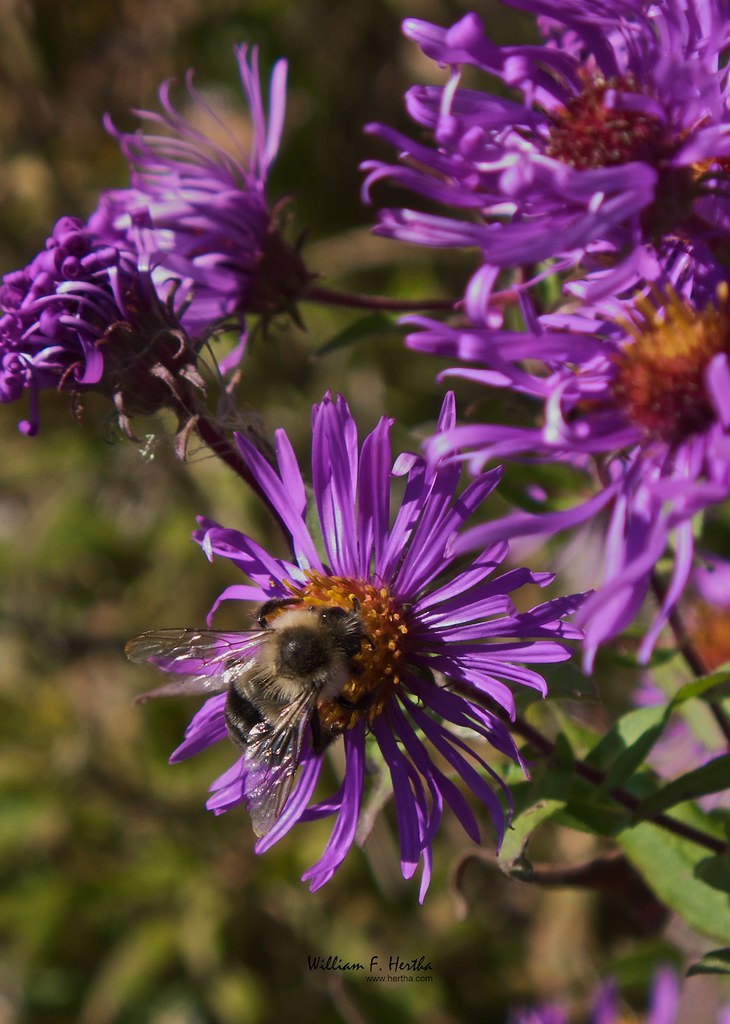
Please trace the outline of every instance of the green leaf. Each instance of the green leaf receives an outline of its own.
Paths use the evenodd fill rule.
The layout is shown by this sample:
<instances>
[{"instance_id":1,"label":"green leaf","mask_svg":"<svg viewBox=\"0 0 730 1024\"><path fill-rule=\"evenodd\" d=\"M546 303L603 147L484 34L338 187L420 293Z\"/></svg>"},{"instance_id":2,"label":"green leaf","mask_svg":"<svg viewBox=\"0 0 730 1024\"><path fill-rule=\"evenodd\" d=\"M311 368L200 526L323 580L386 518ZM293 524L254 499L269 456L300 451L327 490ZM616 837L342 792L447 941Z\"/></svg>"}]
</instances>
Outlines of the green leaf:
<instances>
[{"instance_id":1,"label":"green leaf","mask_svg":"<svg viewBox=\"0 0 730 1024\"><path fill-rule=\"evenodd\" d=\"M725 893L730 893L730 855L726 853L716 856L707 857L696 864L695 875L708 885Z\"/></svg>"},{"instance_id":2,"label":"green leaf","mask_svg":"<svg viewBox=\"0 0 730 1024\"><path fill-rule=\"evenodd\" d=\"M350 346L365 338L383 334L392 333L396 328L393 318L381 313L367 315L356 321L338 333L319 348L317 354L320 356L328 354L333 351Z\"/></svg>"},{"instance_id":3,"label":"green leaf","mask_svg":"<svg viewBox=\"0 0 730 1024\"><path fill-rule=\"evenodd\" d=\"M575 762L575 755L569 739L565 734L561 732L555 737L553 758L555 762L564 772L568 772L572 782ZM553 777L551 772L549 778Z\"/></svg>"},{"instance_id":4,"label":"green leaf","mask_svg":"<svg viewBox=\"0 0 730 1024\"><path fill-rule=\"evenodd\" d=\"M600 701L600 694L594 678L583 675L572 662L565 662L556 666L550 666L543 670L542 673L548 685L547 699L591 700ZM535 692L534 699L538 699L540 695Z\"/></svg>"},{"instance_id":5,"label":"green leaf","mask_svg":"<svg viewBox=\"0 0 730 1024\"><path fill-rule=\"evenodd\" d=\"M512 874L517 870L521 878L529 877L529 868L526 874L524 870L525 862L523 856L524 849L530 837L538 826L552 817L565 806L564 801L552 799L544 799L536 802L513 820L510 828L505 835L499 854L498 861L501 868L506 874Z\"/></svg>"},{"instance_id":6,"label":"green leaf","mask_svg":"<svg viewBox=\"0 0 730 1024\"><path fill-rule=\"evenodd\" d=\"M689 700L696 697L714 701L730 696L730 662L727 662L711 673L696 679L680 688L671 703L670 707L677 707Z\"/></svg>"},{"instance_id":7,"label":"green leaf","mask_svg":"<svg viewBox=\"0 0 730 1024\"><path fill-rule=\"evenodd\" d=\"M730 753L716 758L697 769L691 771L663 787L657 792L646 798L636 812L636 820L646 820L680 803L708 794L726 790L730 785Z\"/></svg>"},{"instance_id":8,"label":"green leaf","mask_svg":"<svg viewBox=\"0 0 730 1024\"><path fill-rule=\"evenodd\" d=\"M650 669L656 669L672 662L677 657L677 648L663 648L653 651L647 664L639 663L635 654L624 653L610 649L602 653L613 663L640 671ZM644 634L637 631L638 636Z\"/></svg>"},{"instance_id":9,"label":"green leaf","mask_svg":"<svg viewBox=\"0 0 730 1024\"><path fill-rule=\"evenodd\" d=\"M707 884L697 873L698 865L707 858L707 850L698 844L675 834L653 823L646 822L626 829L618 835L617 840L646 883L663 903L698 931L724 941L730 941L730 897L719 894L717 889ZM686 813L675 812L676 818L714 835L716 830L708 817L690 807Z\"/></svg>"},{"instance_id":10,"label":"green leaf","mask_svg":"<svg viewBox=\"0 0 730 1024\"><path fill-rule=\"evenodd\" d=\"M554 720L560 730L560 734L575 752L574 756L585 757L588 751L594 748L602 736L595 729L580 721L576 717L566 714L561 706L554 702L545 704L546 709Z\"/></svg>"},{"instance_id":11,"label":"green leaf","mask_svg":"<svg viewBox=\"0 0 730 1024\"><path fill-rule=\"evenodd\" d=\"M625 829L630 819L627 810L598 791L595 787L584 783L578 783L564 809L556 814L556 822L566 827L596 835L613 836Z\"/></svg>"},{"instance_id":12,"label":"green leaf","mask_svg":"<svg viewBox=\"0 0 730 1024\"><path fill-rule=\"evenodd\" d=\"M648 754L661 735L669 715L670 707L660 705L633 710L622 716L600 742L595 746L586 759L587 763L606 772L606 778L599 790L606 792L623 784L645 760Z\"/></svg>"},{"instance_id":13,"label":"green leaf","mask_svg":"<svg viewBox=\"0 0 730 1024\"><path fill-rule=\"evenodd\" d=\"M730 974L730 947L724 947L706 953L701 959L694 964L690 966L686 973L688 977L700 974Z\"/></svg>"}]
</instances>

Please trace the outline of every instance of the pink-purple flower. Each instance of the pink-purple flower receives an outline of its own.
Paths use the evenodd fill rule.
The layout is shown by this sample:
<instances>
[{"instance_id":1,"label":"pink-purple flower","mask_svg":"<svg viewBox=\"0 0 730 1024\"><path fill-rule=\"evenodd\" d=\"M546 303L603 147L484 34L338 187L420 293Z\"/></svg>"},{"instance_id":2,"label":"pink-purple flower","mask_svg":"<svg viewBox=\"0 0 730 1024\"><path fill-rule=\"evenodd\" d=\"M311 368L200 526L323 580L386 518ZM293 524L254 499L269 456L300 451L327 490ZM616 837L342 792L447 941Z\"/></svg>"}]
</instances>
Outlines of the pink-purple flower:
<instances>
[{"instance_id":1,"label":"pink-purple flower","mask_svg":"<svg viewBox=\"0 0 730 1024\"><path fill-rule=\"evenodd\" d=\"M160 90L161 112L137 111L137 115L151 130L126 133L108 124L130 166L130 188L105 192L88 225L98 236L154 255L156 283L162 294L182 280L190 298L183 317L185 328L195 335L224 320L244 325L246 312L269 313L291 300L306 276L297 252L281 240L276 213L271 209L265 193L269 171L279 149L285 111L287 62L278 60L272 71L267 113L260 84L257 47L237 46L236 56L250 117L250 140L236 137L193 86L192 73L187 74L187 88L199 119L208 117L210 134L175 109L170 97L171 82L164 83Z\"/></svg>"},{"instance_id":2,"label":"pink-purple flower","mask_svg":"<svg viewBox=\"0 0 730 1024\"><path fill-rule=\"evenodd\" d=\"M405 95L408 113L431 138L418 142L384 125L371 125L368 130L398 148L399 163L368 161L365 194L382 178L403 186L432 206L381 210L376 231L402 240L438 247L475 247L482 263L467 289L467 304L485 308L497 268L522 268L523 283L538 279L547 260L553 272L576 268L571 290L594 301L603 295L629 291L657 279L680 258L683 276L690 279L713 261L727 243L730 212L727 171L730 148L730 111L727 104L728 70L723 54L730 40L727 0L664 0L648 4L640 0L568 0L560 5L536 0L507 0L511 6L536 14L544 45L495 46L476 14L468 14L448 29L415 19L404 21L403 32L449 73L446 85L414 87ZM481 71L510 92L505 97L462 85L464 67Z\"/></svg>"},{"instance_id":3,"label":"pink-purple flower","mask_svg":"<svg viewBox=\"0 0 730 1024\"><path fill-rule=\"evenodd\" d=\"M29 415L18 424L22 432L33 436L39 429L39 392L50 390L69 392L77 403L85 391L97 390L113 400L116 418L123 431L131 437L130 417L151 414L163 407L173 408L183 420L189 415L190 388L203 387L196 368L196 350L181 326L177 310L185 297L179 294L163 304L154 288L147 258L99 240L77 218L63 217L56 224L44 248L24 269L5 274L0 285L0 403L14 402L28 395Z\"/></svg>"},{"instance_id":4,"label":"pink-purple flower","mask_svg":"<svg viewBox=\"0 0 730 1024\"><path fill-rule=\"evenodd\" d=\"M632 622L651 587L658 562L669 554L671 567L658 612L643 639L639 656L646 659L692 571L698 514L730 497L730 318L726 286L703 306L696 308L671 290L659 292L610 318L590 308L533 317L530 330L512 335L487 329L451 327L419 319L422 331L410 339L415 345L440 354L477 362L475 367L454 367L448 373L519 391L541 402L538 426L473 423L441 432L426 443L429 459L466 458L476 472L490 459L531 457L544 461L563 460L584 471L588 496L583 501L541 514L521 512L470 528L455 543L456 550L469 550L505 537L554 533L590 521L603 522L603 579L576 617L586 628L586 664L589 669L597 648Z\"/></svg>"},{"instance_id":5,"label":"pink-purple flower","mask_svg":"<svg viewBox=\"0 0 730 1024\"><path fill-rule=\"evenodd\" d=\"M678 1017L680 997L680 988L677 976L673 968L664 966L658 969L654 976L646 1014L642 1019L648 1024L675 1024ZM627 1018L622 1013L615 984L609 982L602 985L595 999L588 1019L591 1024L618 1024ZM567 1024L571 1017L564 1007L554 1004L518 1009L510 1014L507 1024ZM730 1019L730 1007L725 1006L718 1011L716 1019L717 1024L727 1024Z\"/></svg>"},{"instance_id":6,"label":"pink-purple flower","mask_svg":"<svg viewBox=\"0 0 730 1024\"><path fill-rule=\"evenodd\" d=\"M421 898L431 875L431 843L447 805L473 840L480 838L477 817L454 777L489 811L499 843L508 817L509 794L488 760L488 746L519 762L519 755L504 720L514 713L513 688L527 687L545 694L545 680L529 665L561 661L571 656L567 641L581 634L563 619L581 603L581 595L556 598L518 613L508 594L527 583L545 586L553 576L516 567L496 574L509 549L505 541L488 545L472 561L458 561L451 545L470 515L499 481L499 469L480 475L458 494L459 466L430 467L422 457L406 453L391 461L388 421L383 419L359 446L355 423L344 400L327 397L314 409L312 460L313 514L308 515L307 489L285 432L276 434L276 467L271 467L244 437L237 438L242 454L290 535L292 559L271 555L245 534L203 519L195 538L208 556L228 557L250 582L230 586L218 599L262 603L282 598L299 609L340 608L361 618L366 636L355 656L358 665L338 698L318 702L318 723L344 739L344 775L338 791L311 804L324 759L311 738L305 737L299 756L299 774L284 807L271 828L257 843L258 853L268 849L297 823L334 814L335 824L322 856L304 875L313 890L327 882L354 842L367 777L366 738L369 734L392 781L403 875L410 878L422 860ZM214 785L208 807L218 813L260 798L261 774L246 750ZM226 737L225 694L210 698L193 719L173 761L185 758ZM255 659L265 636L259 630L226 635L229 654ZM189 674L197 671L194 657L180 661L152 658L160 667ZM454 398L447 396L439 418L440 429L449 430L454 424Z\"/></svg>"},{"instance_id":7,"label":"pink-purple flower","mask_svg":"<svg viewBox=\"0 0 730 1024\"><path fill-rule=\"evenodd\" d=\"M512 1010L508 1017L507 1024L569 1024L570 1018L569 1011L562 1005L555 1003L545 1004L532 1007L522 1007ZM601 986L591 1009L589 1024L620 1024L621 1018L617 991L615 985L609 982ZM677 984L673 972L668 971L665 977L660 975L662 989L658 994L663 999L667 996L674 999L674 1008L676 1008ZM651 1024L673 1024L674 1018L673 1013L669 1018L665 1014L651 1020Z\"/></svg>"}]
</instances>

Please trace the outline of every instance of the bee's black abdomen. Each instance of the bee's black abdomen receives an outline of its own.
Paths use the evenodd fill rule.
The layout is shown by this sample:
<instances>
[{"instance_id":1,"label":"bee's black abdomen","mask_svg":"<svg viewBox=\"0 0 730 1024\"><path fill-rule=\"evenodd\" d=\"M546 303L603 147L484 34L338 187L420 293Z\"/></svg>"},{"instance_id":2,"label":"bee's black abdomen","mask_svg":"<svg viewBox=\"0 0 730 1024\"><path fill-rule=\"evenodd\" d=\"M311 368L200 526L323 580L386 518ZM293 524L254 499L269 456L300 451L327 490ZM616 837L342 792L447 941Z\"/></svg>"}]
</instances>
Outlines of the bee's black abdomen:
<instances>
[{"instance_id":1,"label":"bee's black abdomen","mask_svg":"<svg viewBox=\"0 0 730 1024\"><path fill-rule=\"evenodd\" d=\"M245 747L248 734L253 727L264 721L264 717L253 703L236 689L232 686L228 691L225 707L224 716L229 733L234 742L239 746Z\"/></svg>"}]
</instances>

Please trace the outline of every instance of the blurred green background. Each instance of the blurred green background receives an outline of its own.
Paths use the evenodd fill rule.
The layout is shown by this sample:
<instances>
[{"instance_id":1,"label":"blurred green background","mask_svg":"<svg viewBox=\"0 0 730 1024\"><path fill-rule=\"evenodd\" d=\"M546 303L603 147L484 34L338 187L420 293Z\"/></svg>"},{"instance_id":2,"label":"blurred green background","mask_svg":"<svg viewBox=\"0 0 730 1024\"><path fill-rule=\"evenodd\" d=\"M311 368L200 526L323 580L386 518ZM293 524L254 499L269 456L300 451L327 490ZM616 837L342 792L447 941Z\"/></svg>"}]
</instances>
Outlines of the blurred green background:
<instances>
[{"instance_id":1,"label":"blurred green background","mask_svg":"<svg viewBox=\"0 0 730 1024\"><path fill-rule=\"evenodd\" d=\"M133 695L155 684L153 672L126 663L123 643L146 628L201 624L216 594L237 578L228 564L209 565L189 536L200 513L278 545L265 516L229 470L193 447L188 465L176 463L169 438L149 444L110 443L106 409L90 398L81 424L74 423L66 397L46 394L38 439L18 435L21 405L1 408L0 513L0 788L0 1024L267 1024L271 1022L502 1022L509 1003L592 989L601 971L616 969L638 1006L651 965L669 949L621 906L584 893L539 890L502 877L488 859L463 865L457 891L455 870L468 842L448 813L435 847L434 880L424 908L417 904L417 885L400 878L392 808L387 808L364 849L353 851L330 884L312 896L298 877L319 855L331 827L326 821L300 827L263 858L254 858L251 826L242 808L218 819L203 809L208 784L231 763L233 751L225 745L171 768L166 758L178 743L196 701L133 705ZM468 9L458 2L295 0L120 0L110 3L3 0L0 40L0 272L21 267L35 254L58 215L88 216L100 188L126 184L126 168L100 121L106 111L122 128L133 126L128 107L153 108L159 81L196 67L196 83L237 131L247 127L231 46L240 40L259 44L266 72L280 55L290 60L289 106L283 150L272 177L269 198L293 194L297 227L308 230L307 261L331 286L401 295L458 295L469 259L443 258L369 236L372 212L359 203L360 160L387 154L359 128L372 119L406 127L401 94L410 83L440 76L399 33L400 19L413 14L445 25ZM363 433L383 414L396 416L395 444L412 447L439 410L438 361L408 353L394 329L323 356L316 350L359 318L357 314L304 307L307 333L281 322L250 346L241 392L243 410L288 430L307 465L309 408L327 388L345 391ZM351 961L425 958L434 965L429 983L369 985L353 974L309 970L308 957L333 955ZM595 838L549 829L536 853L559 860L585 860L597 849ZM497 41L529 37L530 25L522 16L487 2L480 10ZM521 411L511 397L490 399L490 415L513 418ZM461 407L485 398L460 387ZM188 101L182 87L174 94L182 110ZM493 845L485 819L485 852Z\"/></svg>"}]
</instances>

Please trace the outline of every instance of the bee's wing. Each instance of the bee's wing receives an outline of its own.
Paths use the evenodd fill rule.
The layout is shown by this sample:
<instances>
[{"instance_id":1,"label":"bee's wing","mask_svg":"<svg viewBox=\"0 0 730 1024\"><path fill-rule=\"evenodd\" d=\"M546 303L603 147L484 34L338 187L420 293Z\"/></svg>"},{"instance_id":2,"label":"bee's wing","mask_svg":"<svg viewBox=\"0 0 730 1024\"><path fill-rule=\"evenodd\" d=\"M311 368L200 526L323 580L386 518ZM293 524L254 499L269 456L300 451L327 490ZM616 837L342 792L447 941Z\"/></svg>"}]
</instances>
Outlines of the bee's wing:
<instances>
[{"instance_id":1,"label":"bee's wing","mask_svg":"<svg viewBox=\"0 0 730 1024\"><path fill-rule=\"evenodd\" d=\"M291 791L299 762L304 735L309 724L315 700L312 694L305 692L293 701L282 706L281 715L273 725L266 722L259 723L251 729L247 737L244 760L248 769L244 789L245 799L255 834L261 838L269 832L282 811Z\"/></svg>"},{"instance_id":2,"label":"bee's wing","mask_svg":"<svg viewBox=\"0 0 730 1024\"><path fill-rule=\"evenodd\" d=\"M253 663L253 652L261 636L260 632L225 633L191 629L165 629L147 632L129 641L124 648L129 659L137 663L148 661L166 671L178 674L179 678L152 691L139 695L135 700L142 701L156 697L218 693L227 689L231 681L250 669Z\"/></svg>"}]
</instances>

